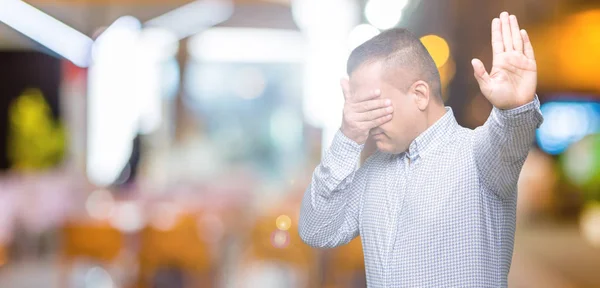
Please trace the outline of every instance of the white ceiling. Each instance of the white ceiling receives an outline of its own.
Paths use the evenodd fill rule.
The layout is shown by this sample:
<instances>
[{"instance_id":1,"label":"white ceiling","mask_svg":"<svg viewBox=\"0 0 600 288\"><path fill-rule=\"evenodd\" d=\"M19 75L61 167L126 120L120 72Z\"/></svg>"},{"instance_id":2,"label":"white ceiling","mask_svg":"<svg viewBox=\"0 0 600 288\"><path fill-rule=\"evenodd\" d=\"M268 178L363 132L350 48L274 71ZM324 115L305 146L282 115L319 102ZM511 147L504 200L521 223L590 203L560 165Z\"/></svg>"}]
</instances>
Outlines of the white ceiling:
<instances>
[{"instance_id":1,"label":"white ceiling","mask_svg":"<svg viewBox=\"0 0 600 288\"><path fill-rule=\"evenodd\" d=\"M144 22L176 8L182 4L171 5L167 4L143 5L88 5L80 4L76 5L58 4L34 4L37 8L87 35L92 37L99 28L110 25L113 21L122 16L129 15L133 16ZM219 26L291 29L298 29L293 21L289 4L270 2L257 2L237 4L231 19ZM5 50L38 48L38 44L4 24L0 22L0 49ZM249 1L236 1L240 2L251 2Z\"/></svg>"}]
</instances>

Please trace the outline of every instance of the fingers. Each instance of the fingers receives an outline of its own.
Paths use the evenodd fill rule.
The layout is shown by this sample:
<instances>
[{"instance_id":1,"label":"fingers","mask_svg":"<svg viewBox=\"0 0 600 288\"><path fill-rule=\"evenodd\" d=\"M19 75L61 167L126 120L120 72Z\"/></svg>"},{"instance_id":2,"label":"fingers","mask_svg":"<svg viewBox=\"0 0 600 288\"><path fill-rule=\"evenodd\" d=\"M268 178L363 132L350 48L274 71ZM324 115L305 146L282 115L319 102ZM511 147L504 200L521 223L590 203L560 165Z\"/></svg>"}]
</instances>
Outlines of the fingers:
<instances>
[{"instance_id":1,"label":"fingers","mask_svg":"<svg viewBox=\"0 0 600 288\"><path fill-rule=\"evenodd\" d=\"M340 85L342 89L344 97L344 99L348 102L356 103L365 101L377 98L381 95L381 91L378 89L369 92L364 94L358 94L354 95L351 90L350 87L349 80L346 78L342 78L340 81Z\"/></svg>"},{"instance_id":2,"label":"fingers","mask_svg":"<svg viewBox=\"0 0 600 288\"><path fill-rule=\"evenodd\" d=\"M351 103L346 102L344 107L343 118L341 129L342 133L357 143L362 144L368 138L370 130L374 128L382 125L388 122L393 118L392 114L393 110L392 106L383 107L365 112L357 112L356 110L357 106Z\"/></svg>"},{"instance_id":3,"label":"fingers","mask_svg":"<svg viewBox=\"0 0 600 288\"><path fill-rule=\"evenodd\" d=\"M381 95L381 90L377 89L367 93L360 95L362 94L353 95L353 97L351 99L347 99L350 100L348 101L354 103L358 103L370 100L377 98Z\"/></svg>"},{"instance_id":4,"label":"fingers","mask_svg":"<svg viewBox=\"0 0 600 288\"><path fill-rule=\"evenodd\" d=\"M374 128L382 125L388 122L392 119L392 114L389 114L367 122L367 131Z\"/></svg>"},{"instance_id":5,"label":"fingers","mask_svg":"<svg viewBox=\"0 0 600 288\"><path fill-rule=\"evenodd\" d=\"M483 63L478 59L477 60L476 58L472 60L472 64L474 71L474 75L482 91L486 90L488 84L490 80L490 77L485 68Z\"/></svg>"},{"instance_id":6,"label":"fingers","mask_svg":"<svg viewBox=\"0 0 600 288\"><path fill-rule=\"evenodd\" d=\"M523 51L523 43L521 34L516 15L510 15L509 19L512 37L513 46L514 50L521 52Z\"/></svg>"},{"instance_id":7,"label":"fingers","mask_svg":"<svg viewBox=\"0 0 600 288\"><path fill-rule=\"evenodd\" d=\"M387 107L369 111L362 113L357 114L357 121L361 121L362 122L367 121L371 121L385 116L389 114L391 115L393 111L393 106L389 106Z\"/></svg>"},{"instance_id":8,"label":"fingers","mask_svg":"<svg viewBox=\"0 0 600 288\"><path fill-rule=\"evenodd\" d=\"M364 101L359 103L351 104L357 107L354 109L358 112L365 112L387 107L387 106L391 106L391 100L389 99L374 99L376 100L372 100Z\"/></svg>"},{"instance_id":9,"label":"fingers","mask_svg":"<svg viewBox=\"0 0 600 288\"><path fill-rule=\"evenodd\" d=\"M357 143L364 143L368 136L371 129L388 122L392 119L393 107L390 99L384 99L380 98L381 94L381 90L377 89L363 92L361 91L351 91L348 79L342 79L340 83L344 92L345 99L341 129L342 133Z\"/></svg>"},{"instance_id":10,"label":"fingers","mask_svg":"<svg viewBox=\"0 0 600 288\"><path fill-rule=\"evenodd\" d=\"M504 44L502 36L501 25L500 19L495 17L492 21L492 44L493 54L495 55L504 52Z\"/></svg>"},{"instance_id":11,"label":"fingers","mask_svg":"<svg viewBox=\"0 0 600 288\"><path fill-rule=\"evenodd\" d=\"M381 90L377 89L370 91L366 93L353 93L351 90L349 80L348 78L341 78L340 81L340 85L346 102L351 103L358 103L370 100L377 98L381 95Z\"/></svg>"},{"instance_id":12,"label":"fingers","mask_svg":"<svg viewBox=\"0 0 600 288\"><path fill-rule=\"evenodd\" d=\"M344 99L348 100L347 99L351 98L349 83L349 81L347 78L344 78L340 79L340 84L343 92L344 98Z\"/></svg>"},{"instance_id":13,"label":"fingers","mask_svg":"<svg viewBox=\"0 0 600 288\"><path fill-rule=\"evenodd\" d=\"M529 59L534 60L535 58L533 49L530 39L526 30L521 30L520 33L522 37L523 41L524 51L524 55Z\"/></svg>"},{"instance_id":14,"label":"fingers","mask_svg":"<svg viewBox=\"0 0 600 288\"><path fill-rule=\"evenodd\" d=\"M513 48L513 44L511 31L509 18L509 14L506 12L502 12L500 15L501 27L502 37L504 45L504 51L510 51L514 50Z\"/></svg>"},{"instance_id":15,"label":"fingers","mask_svg":"<svg viewBox=\"0 0 600 288\"><path fill-rule=\"evenodd\" d=\"M500 19L496 18L492 19L492 47L494 55L508 51L518 51L523 53L529 59L534 60L535 58L532 45L531 44L529 36L525 30L520 29L516 15L510 15L506 12L502 12L500 15Z\"/></svg>"}]
</instances>

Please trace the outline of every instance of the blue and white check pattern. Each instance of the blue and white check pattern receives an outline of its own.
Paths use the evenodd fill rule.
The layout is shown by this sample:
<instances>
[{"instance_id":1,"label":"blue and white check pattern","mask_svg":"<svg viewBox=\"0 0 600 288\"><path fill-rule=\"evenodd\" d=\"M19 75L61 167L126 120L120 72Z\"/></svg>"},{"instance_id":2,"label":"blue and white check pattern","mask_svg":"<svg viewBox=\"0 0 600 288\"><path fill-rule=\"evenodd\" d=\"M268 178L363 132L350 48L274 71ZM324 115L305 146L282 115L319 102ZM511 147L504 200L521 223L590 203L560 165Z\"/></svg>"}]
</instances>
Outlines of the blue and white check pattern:
<instances>
[{"instance_id":1,"label":"blue and white check pattern","mask_svg":"<svg viewBox=\"0 0 600 288\"><path fill-rule=\"evenodd\" d=\"M389 154L377 151L358 169L358 161L363 146L349 139L338 130L331 146L314 172L311 183L304 195L300 214L299 233L304 242L314 247L327 248L344 245L360 234L363 246L368 287L507 287L507 280L512 258L516 217L517 183L521 168L533 143L535 131L543 121L537 96L532 102L511 110L494 109L484 125L473 130L462 127L456 121L451 108L447 107L445 115L411 143L408 151L400 154Z\"/></svg>"}]
</instances>

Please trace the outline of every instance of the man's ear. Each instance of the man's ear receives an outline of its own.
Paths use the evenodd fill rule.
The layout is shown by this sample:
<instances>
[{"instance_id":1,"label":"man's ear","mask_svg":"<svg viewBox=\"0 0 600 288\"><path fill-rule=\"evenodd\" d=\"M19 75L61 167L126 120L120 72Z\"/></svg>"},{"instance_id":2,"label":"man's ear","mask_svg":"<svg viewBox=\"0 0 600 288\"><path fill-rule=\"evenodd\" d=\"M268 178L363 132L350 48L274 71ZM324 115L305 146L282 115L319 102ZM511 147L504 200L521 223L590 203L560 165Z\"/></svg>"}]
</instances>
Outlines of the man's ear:
<instances>
[{"instance_id":1,"label":"man's ear","mask_svg":"<svg viewBox=\"0 0 600 288\"><path fill-rule=\"evenodd\" d=\"M428 84L425 81L419 80L412 85L411 90L414 93L416 102L418 107L421 111L425 110L428 106L431 99L430 88Z\"/></svg>"}]
</instances>

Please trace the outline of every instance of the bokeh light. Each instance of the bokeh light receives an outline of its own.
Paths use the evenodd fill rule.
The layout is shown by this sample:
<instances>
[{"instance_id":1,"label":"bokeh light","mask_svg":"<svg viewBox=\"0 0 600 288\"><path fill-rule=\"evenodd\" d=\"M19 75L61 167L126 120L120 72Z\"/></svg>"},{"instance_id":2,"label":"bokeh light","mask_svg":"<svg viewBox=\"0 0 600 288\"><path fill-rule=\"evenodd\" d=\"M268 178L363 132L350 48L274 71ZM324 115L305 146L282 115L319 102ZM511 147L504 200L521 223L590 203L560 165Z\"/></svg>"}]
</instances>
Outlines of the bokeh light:
<instances>
[{"instance_id":1,"label":"bokeh light","mask_svg":"<svg viewBox=\"0 0 600 288\"><path fill-rule=\"evenodd\" d=\"M583 237L592 247L600 248L600 203L596 202L597 203L592 203L586 206L582 212L580 219L580 230Z\"/></svg>"},{"instance_id":2,"label":"bokeh light","mask_svg":"<svg viewBox=\"0 0 600 288\"><path fill-rule=\"evenodd\" d=\"M388 29L392 28L398 24L402 16L402 11L408 2L408 0L369 0L365 7L365 16L369 22L374 26L380 29Z\"/></svg>"},{"instance_id":3,"label":"bokeh light","mask_svg":"<svg viewBox=\"0 0 600 288\"><path fill-rule=\"evenodd\" d=\"M450 49L448 43L442 37L435 35L427 35L420 38L421 41L428 51L432 57L435 63L438 68L444 66L448 60L450 56Z\"/></svg>"},{"instance_id":4,"label":"bokeh light","mask_svg":"<svg viewBox=\"0 0 600 288\"><path fill-rule=\"evenodd\" d=\"M173 203L167 202L158 203L151 212L150 219L150 225L155 228L162 231L167 231L172 229L177 223L179 216L181 212L179 206Z\"/></svg>"},{"instance_id":5,"label":"bokeh light","mask_svg":"<svg viewBox=\"0 0 600 288\"><path fill-rule=\"evenodd\" d=\"M131 233L139 231L144 225L144 218L142 214L141 208L139 204L131 201L126 201L128 202L117 203L115 211L110 219L110 222L112 226L126 233Z\"/></svg>"},{"instance_id":6,"label":"bokeh light","mask_svg":"<svg viewBox=\"0 0 600 288\"><path fill-rule=\"evenodd\" d=\"M289 245L290 241L290 237L288 231L276 230L271 235L271 241L272 245L276 248L285 248Z\"/></svg>"},{"instance_id":7,"label":"bokeh light","mask_svg":"<svg viewBox=\"0 0 600 288\"><path fill-rule=\"evenodd\" d=\"M456 73L456 65L452 57L449 57L445 64L441 67L438 68L439 73L442 87L441 86L442 93L442 97L444 101L448 100L449 95L448 90L449 85L454 78L454 77Z\"/></svg>"},{"instance_id":8,"label":"bokeh light","mask_svg":"<svg viewBox=\"0 0 600 288\"><path fill-rule=\"evenodd\" d=\"M111 193L108 190L100 189L99 190L93 191L88 197L85 204L87 213L93 218L99 220L106 220L110 218L113 213L115 209L115 205L114 200Z\"/></svg>"},{"instance_id":9,"label":"bokeh light","mask_svg":"<svg viewBox=\"0 0 600 288\"><path fill-rule=\"evenodd\" d=\"M93 267L86 272L85 279L85 288L111 288L115 287L113 280L109 273L104 269L100 267Z\"/></svg>"},{"instance_id":10,"label":"bokeh light","mask_svg":"<svg viewBox=\"0 0 600 288\"><path fill-rule=\"evenodd\" d=\"M365 42L376 36L380 33L379 29L378 29L371 25L367 24L360 24L355 26L349 34L348 39L348 46L350 52Z\"/></svg>"},{"instance_id":11,"label":"bokeh light","mask_svg":"<svg viewBox=\"0 0 600 288\"><path fill-rule=\"evenodd\" d=\"M544 104L540 107L541 111L544 116L544 121L539 128L536 135L538 144L542 150L550 154L556 155L561 153L574 142L578 141L587 135L600 132L600 103L590 102L576 102L558 101L556 102L549 102Z\"/></svg>"},{"instance_id":12,"label":"bokeh light","mask_svg":"<svg viewBox=\"0 0 600 288\"><path fill-rule=\"evenodd\" d=\"M244 63L248 64L265 63L300 63L305 60L306 44L306 40L300 32L292 30L282 29L254 28L214 27L191 37L188 41L187 48L190 55L193 59L199 62L220 63Z\"/></svg>"},{"instance_id":13,"label":"bokeh light","mask_svg":"<svg viewBox=\"0 0 600 288\"><path fill-rule=\"evenodd\" d=\"M93 40L86 35L45 13L31 5L22 1L3 1L0 13L0 20L5 24L9 26L44 46L51 51L68 59L76 65L80 67L88 67L90 59L89 55L90 49L93 44Z\"/></svg>"},{"instance_id":14,"label":"bokeh light","mask_svg":"<svg viewBox=\"0 0 600 288\"><path fill-rule=\"evenodd\" d=\"M318 0L290 0L292 17L298 28L306 33L314 35L319 34L325 35L329 32L338 30L342 30L358 20L359 10L359 6L356 1L336 0L330 0L326 1Z\"/></svg>"},{"instance_id":15,"label":"bokeh light","mask_svg":"<svg viewBox=\"0 0 600 288\"><path fill-rule=\"evenodd\" d=\"M88 72L87 119L87 127L86 172L89 179L96 186L107 186L113 184L128 161L132 151L133 141L140 124L141 99L150 100L139 90L147 90L142 88L152 87L153 83L141 81L150 71L143 69L141 64L148 64L147 59L138 57L139 49L138 40L141 27L139 20L131 16L124 16L119 18L100 35L93 46L93 62ZM148 101L145 105L154 103L154 101ZM144 86L135 85L136 82Z\"/></svg>"},{"instance_id":16,"label":"bokeh light","mask_svg":"<svg viewBox=\"0 0 600 288\"><path fill-rule=\"evenodd\" d=\"M174 33L165 29L150 27L142 30L139 35L138 44L141 48L139 53L144 53L146 59L155 59L159 61L165 61L175 56L179 48L179 42Z\"/></svg>"},{"instance_id":17,"label":"bokeh light","mask_svg":"<svg viewBox=\"0 0 600 288\"><path fill-rule=\"evenodd\" d=\"M600 201L600 134L593 134L585 137L581 140L575 143L568 148L562 156L562 164L565 175L567 179L578 187L584 192L584 196L590 200L596 200Z\"/></svg>"},{"instance_id":18,"label":"bokeh light","mask_svg":"<svg viewBox=\"0 0 600 288\"><path fill-rule=\"evenodd\" d=\"M555 30L550 32L554 40L548 48L553 50L558 66L546 71L556 74L557 78L560 82L577 89L600 89L600 82L597 77L598 69L598 65L600 65L600 49L600 41L598 41L600 33L600 9L584 11L571 16L559 22ZM577 53L565 53L565 51L577 51Z\"/></svg>"},{"instance_id":19,"label":"bokeh light","mask_svg":"<svg viewBox=\"0 0 600 288\"><path fill-rule=\"evenodd\" d=\"M276 225L279 230L287 231L290 228L291 224L291 219L289 216L285 215L281 215L277 217L276 221Z\"/></svg>"}]
</instances>

